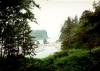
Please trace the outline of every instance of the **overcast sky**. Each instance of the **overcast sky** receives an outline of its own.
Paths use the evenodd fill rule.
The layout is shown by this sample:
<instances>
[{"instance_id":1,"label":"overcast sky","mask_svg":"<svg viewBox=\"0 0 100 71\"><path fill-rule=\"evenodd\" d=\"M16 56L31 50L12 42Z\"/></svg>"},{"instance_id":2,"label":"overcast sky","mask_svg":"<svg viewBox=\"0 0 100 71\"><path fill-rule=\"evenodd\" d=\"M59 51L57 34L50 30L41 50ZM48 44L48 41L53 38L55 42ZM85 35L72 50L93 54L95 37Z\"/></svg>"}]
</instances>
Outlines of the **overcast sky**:
<instances>
[{"instance_id":1,"label":"overcast sky","mask_svg":"<svg viewBox=\"0 0 100 71\"><path fill-rule=\"evenodd\" d=\"M94 0L36 0L37 3L40 4L41 9L39 9L35 10L36 17L39 24L37 25L32 23L34 22L31 22L30 25L33 30L34 29L43 29L47 30L48 36L53 39L57 39L59 35L60 31L61 28L64 23L64 22L67 18L68 16L73 17L74 17L76 14L79 18L80 16L84 10L92 10L92 5ZM33 11L34 13L34 10Z\"/></svg>"}]
</instances>

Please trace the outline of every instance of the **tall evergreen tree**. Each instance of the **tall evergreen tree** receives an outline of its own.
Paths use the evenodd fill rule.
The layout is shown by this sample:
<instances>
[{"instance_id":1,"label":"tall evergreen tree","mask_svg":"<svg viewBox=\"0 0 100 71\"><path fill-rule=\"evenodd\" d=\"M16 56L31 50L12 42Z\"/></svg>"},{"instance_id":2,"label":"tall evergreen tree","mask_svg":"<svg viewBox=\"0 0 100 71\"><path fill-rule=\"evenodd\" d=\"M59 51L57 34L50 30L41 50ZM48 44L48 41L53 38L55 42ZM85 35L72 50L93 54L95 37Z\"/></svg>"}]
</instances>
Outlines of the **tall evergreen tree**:
<instances>
[{"instance_id":1,"label":"tall evergreen tree","mask_svg":"<svg viewBox=\"0 0 100 71\"><path fill-rule=\"evenodd\" d=\"M72 37L75 35L76 29L78 25L78 20L76 15L74 19L71 19L69 16L68 18L65 22L61 30L61 33L60 38L59 38L62 43L62 49L66 49L67 47L70 48L71 47Z\"/></svg>"},{"instance_id":2,"label":"tall evergreen tree","mask_svg":"<svg viewBox=\"0 0 100 71\"><path fill-rule=\"evenodd\" d=\"M94 11L85 10L82 15L80 19L80 27L78 29L79 31L77 33L77 37L76 37L78 40L74 42L79 42L85 46L85 47L89 48L91 54L91 49L97 46L100 46L99 42L100 44L100 36L99 38L100 34L100 30L99 32L100 28L100 2L98 2L93 5L94 7Z\"/></svg>"}]
</instances>

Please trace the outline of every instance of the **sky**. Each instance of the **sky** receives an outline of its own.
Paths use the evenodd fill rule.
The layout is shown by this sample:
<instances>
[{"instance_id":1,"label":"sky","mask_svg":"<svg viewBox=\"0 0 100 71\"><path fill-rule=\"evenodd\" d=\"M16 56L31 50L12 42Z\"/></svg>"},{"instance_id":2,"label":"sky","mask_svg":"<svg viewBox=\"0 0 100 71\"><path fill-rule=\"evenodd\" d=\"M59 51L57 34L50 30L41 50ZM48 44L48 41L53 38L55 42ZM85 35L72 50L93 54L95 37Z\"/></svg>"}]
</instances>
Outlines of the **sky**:
<instances>
[{"instance_id":1,"label":"sky","mask_svg":"<svg viewBox=\"0 0 100 71\"><path fill-rule=\"evenodd\" d=\"M80 17L83 11L86 10L92 10L93 6L92 8L93 2L95 0L36 0L37 1L35 2L39 4L41 8L40 9L36 9L32 10L35 15L37 19L38 24L36 24L32 22L29 23L31 27L31 29L35 30L40 29L45 29L47 31L48 35L48 37L54 40L57 40L60 34L60 32L61 28L64 23L64 22L67 18L68 16L73 17L77 15L79 17Z\"/></svg>"}]
</instances>

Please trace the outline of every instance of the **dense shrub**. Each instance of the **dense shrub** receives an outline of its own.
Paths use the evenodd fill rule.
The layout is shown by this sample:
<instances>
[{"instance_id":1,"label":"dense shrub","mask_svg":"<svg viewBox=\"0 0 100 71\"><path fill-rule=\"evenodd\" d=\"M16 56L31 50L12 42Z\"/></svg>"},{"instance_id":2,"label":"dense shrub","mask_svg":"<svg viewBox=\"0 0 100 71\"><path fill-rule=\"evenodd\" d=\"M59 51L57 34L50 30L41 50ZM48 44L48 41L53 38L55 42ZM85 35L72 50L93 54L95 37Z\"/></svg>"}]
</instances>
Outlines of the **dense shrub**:
<instances>
[{"instance_id":1,"label":"dense shrub","mask_svg":"<svg viewBox=\"0 0 100 71\"><path fill-rule=\"evenodd\" d=\"M90 57L89 52L89 51L82 49L70 49L66 51L67 50L63 51L65 50L56 53L53 55L43 59L27 58L25 58L21 56L15 57L16 56L12 56L5 58L1 58L0 56L0 71L100 71L100 48L97 48L92 50L92 54Z\"/></svg>"}]
</instances>

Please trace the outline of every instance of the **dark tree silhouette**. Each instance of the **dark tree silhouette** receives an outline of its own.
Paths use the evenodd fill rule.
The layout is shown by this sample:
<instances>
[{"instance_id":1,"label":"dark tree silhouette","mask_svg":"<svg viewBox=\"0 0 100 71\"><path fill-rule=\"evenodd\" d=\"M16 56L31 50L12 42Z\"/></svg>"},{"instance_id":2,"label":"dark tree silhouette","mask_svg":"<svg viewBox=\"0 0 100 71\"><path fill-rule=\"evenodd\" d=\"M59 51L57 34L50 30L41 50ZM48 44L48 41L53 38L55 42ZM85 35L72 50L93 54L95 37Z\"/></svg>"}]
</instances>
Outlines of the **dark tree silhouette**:
<instances>
[{"instance_id":1,"label":"dark tree silhouette","mask_svg":"<svg viewBox=\"0 0 100 71\"><path fill-rule=\"evenodd\" d=\"M28 24L28 20L30 20L36 22L36 20L33 13L32 14L31 9L35 8L33 7L38 7L39 9L39 5L36 4L34 0L0 0L0 35L1 51L1 56L5 56L15 54L13 55L19 54L19 49L21 46L22 51L26 51L24 52L28 51L27 52L31 50L29 49L32 49L34 44L31 39L32 37L29 35L31 31L29 26ZM23 47L25 43L29 44L27 46L25 45L27 47ZM29 45L30 44L32 45ZM25 53L24 54L25 56Z\"/></svg>"}]
</instances>

